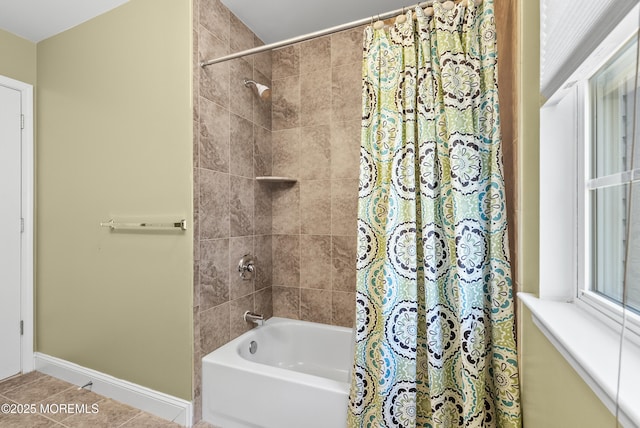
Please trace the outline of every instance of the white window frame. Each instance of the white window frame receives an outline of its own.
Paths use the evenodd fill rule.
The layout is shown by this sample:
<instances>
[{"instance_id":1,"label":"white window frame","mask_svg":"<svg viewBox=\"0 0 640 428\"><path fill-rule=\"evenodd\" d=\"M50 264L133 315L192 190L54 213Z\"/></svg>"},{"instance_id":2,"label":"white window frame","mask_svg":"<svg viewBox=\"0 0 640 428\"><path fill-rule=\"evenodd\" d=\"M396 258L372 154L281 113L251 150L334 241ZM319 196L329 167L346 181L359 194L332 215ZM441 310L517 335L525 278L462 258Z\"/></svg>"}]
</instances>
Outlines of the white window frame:
<instances>
[{"instance_id":1,"label":"white window frame","mask_svg":"<svg viewBox=\"0 0 640 428\"><path fill-rule=\"evenodd\" d=\"M632 10L572 75L565 85L548 100L541 111L541 151L540 238L541 242L540 261L540 298L561 301L573 302L600 319L610 327L619 329L623 321L622 306L590 290L590 272L592 264L589 244L591 237L591 206L589 184L590 180L591 114L589 79L601 69L638 31L638 15L640 7L636 6ZM632 339L640 345L640 316L627 310L624 314L626 318L626 325L634 333ZM557 128L546 134L545 114L549 115L551 126ZM556 137L559 132L563 137Z\"/></svg>"},{"instance_id":2,"label":"white window frame","mask_svg":"<svg viewBox=\"0 0 640 428\"><path fill-rule=\"evenodd\" d=\"M630 179L635 182L634 186L640 186L640 166L633 171L626 172L615 175L592 179L591 175L590 166L592 162L591 154L593 147L592 100L589 81L616 53L632 39L636 37L637 29L625 38L623 34L611 40L609 46L617 44L616 48L607 50L608 55L598 55L592 59L593 63L590 67L584 67L584 77L575 83L577 92L576 114L577 122L577 142L576 153L577 189L576 193L577 205L576 213L577 235L577 280L576 289L577 303L593 313L603 321L617 328L625 322L630 335L629 339L640 345L640 316L632 311L624 310L621 304L612 301L591 290L593 261L591 248L593 219L592 218L592 201L593 189L608 185L622 184L629 183Z\"/></svg>"}]
</instances>

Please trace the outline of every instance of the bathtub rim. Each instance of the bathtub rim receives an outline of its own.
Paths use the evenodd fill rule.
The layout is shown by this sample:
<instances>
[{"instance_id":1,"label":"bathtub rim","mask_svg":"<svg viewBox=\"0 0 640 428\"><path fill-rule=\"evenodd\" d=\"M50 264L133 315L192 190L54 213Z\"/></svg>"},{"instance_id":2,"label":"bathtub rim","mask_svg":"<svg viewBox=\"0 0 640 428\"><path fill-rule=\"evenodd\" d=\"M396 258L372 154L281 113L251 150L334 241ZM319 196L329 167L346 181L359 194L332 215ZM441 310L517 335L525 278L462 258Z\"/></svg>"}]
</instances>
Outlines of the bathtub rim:
<instances>
[{"instance_id":1,"label":"bathtub rim","mask_svg":"<svg viewBox=\"0 0 640 428\"><path fill-rule=\"evenodd\" d=\"M222 366L237 370L243 370L257 375L275 379L282 379L283 375L289 381L343 394L349 394L350 381L344 382L316 375L291 370L245 359L240 354L240 347L245 341L258 334L261 329L280 324L301 325L311 325L322 328L352 334L353 329L351 328L301 320L279 317L271 317L261 326L257 326L237 337L220 347L202 357L201 365L210 364ZM347 367L350 373L352 362L349 362Z\"/></svg>"}]
</instances>

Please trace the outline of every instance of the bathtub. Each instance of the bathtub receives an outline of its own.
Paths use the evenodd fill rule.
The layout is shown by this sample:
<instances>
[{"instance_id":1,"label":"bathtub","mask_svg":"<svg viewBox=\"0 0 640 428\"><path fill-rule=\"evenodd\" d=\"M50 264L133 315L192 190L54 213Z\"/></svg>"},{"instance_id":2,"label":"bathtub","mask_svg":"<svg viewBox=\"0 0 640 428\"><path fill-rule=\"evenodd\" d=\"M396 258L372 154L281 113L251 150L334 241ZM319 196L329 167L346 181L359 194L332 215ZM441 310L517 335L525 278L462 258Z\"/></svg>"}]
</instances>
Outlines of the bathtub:
<instances>
[{"instance_id":1,"label":"bathtub","mask_svg":"<svg viewBox=\"0 0 640 428\"><path fill-rule=\"evenodd\" d=\"M202 358L202 387L203 419L215 426L226 428L343 428L346 424L350 367L352 362L352 329L274 317Z\"/></svg>"}]
</instances>

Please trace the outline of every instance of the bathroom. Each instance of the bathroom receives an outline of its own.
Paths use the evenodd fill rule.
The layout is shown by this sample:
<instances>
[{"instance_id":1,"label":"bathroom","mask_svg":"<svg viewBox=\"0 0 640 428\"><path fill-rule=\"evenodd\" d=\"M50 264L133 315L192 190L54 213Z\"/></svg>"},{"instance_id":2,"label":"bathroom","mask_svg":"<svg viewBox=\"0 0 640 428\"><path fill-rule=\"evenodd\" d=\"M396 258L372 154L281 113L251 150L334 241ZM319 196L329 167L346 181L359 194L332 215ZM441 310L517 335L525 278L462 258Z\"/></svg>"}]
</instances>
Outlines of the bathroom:
<instances>
[{"instance_id":1,"label":"bathroom","mask_svg":"<svg viewBox=\"0 0 640 428\"><path fill-rule=\"evenodd\" d=\"M350 327L354 323L356 230L361 103L362 28L339 32L283 48L202 68L200 62L260 45L260 39L219 1L133 0L82 24L36 43L0 29L0 75L34 85L34 310L32 327L36 366L48 355L191 403L194 424L201 419L201 358L253 327L241 318L245 311ZM501 114L513 274L516 290L537 294L539 287L539 84L539 1L496 0L500 61ZM536 327L526 306L518 305L518 323L523 414L526 427L566 426L597 427L613 422L609 411ZM167 221L186 218L188 230L153 234L112 232L99 224L110 219ZM243 282L237 273L238 260L248 252L256 258L255 279ZM271 87L271 101L262 100L243 84L247 78ZM295 177L296 183L260 183L255 176Z\"/></svg>"}]
</instances>

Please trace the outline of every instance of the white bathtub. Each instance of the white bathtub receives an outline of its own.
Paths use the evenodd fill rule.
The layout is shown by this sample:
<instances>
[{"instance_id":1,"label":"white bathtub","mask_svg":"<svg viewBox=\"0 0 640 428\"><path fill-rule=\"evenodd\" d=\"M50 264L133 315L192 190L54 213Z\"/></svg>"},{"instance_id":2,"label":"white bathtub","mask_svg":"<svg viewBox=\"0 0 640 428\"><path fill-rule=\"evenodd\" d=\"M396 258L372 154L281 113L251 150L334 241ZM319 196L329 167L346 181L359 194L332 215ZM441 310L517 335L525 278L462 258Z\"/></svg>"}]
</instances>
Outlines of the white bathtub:
<instances>
[{"instance_id":1,"label":"white bathtub","mask_svg":"<svg viewBox=\"0 0 640 428\"><path fill-rule=\"evenodd\" d=\"M281 318L271 318L262 326L255 328L202 358L202 381L203 420L222 428L344 428L346 424L350 367L352 362L352 329ZM258 345L254 355L249 351L252 340Z\"/></svg>"}]
</instances>

